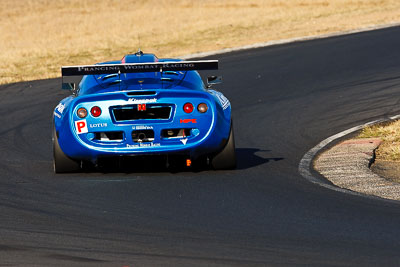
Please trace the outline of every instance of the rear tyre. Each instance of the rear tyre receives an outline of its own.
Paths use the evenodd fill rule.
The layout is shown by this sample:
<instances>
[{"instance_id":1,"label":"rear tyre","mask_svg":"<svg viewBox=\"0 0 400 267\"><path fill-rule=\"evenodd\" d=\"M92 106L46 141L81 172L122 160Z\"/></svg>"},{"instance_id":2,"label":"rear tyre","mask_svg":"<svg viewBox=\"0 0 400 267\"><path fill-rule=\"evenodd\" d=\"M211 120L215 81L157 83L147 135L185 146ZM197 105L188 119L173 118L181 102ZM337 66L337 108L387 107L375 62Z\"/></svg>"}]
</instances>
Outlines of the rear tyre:
<instances>
[{"instance_id":1,"label":"rear tyre","mask_svg":"<svg viewBox=\"0 0 400 267\"><path fill-rule=\"evenodd\" d=\"M80 170L80 162L73 160L64 154L59 145L58 140L55 129L53 129L53 160L54 172L57 173L61 173L76 172Z\"/></svg>"},{"instance_id":2,"label":"rear tyre","mask_svg":"<svg viewBox=\"0 0 400 267\"><path fill-rule=\"evenodd\" d=\"M217 154L213 157L211 163L212 167L216 170L228 170L235 169L236 167L236 161L235 144L233 130L233 126L231 123L231 128L228 140L224 148Z\"/></svg>"}]
</instances>

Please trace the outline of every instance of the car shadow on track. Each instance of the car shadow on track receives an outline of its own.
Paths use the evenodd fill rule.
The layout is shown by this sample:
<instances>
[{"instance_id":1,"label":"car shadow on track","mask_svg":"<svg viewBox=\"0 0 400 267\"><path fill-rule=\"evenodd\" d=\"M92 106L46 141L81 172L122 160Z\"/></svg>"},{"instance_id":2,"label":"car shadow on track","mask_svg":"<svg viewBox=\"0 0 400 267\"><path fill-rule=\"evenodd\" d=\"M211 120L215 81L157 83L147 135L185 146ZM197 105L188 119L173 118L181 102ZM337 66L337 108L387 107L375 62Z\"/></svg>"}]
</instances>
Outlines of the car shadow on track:
<instances>
[{"instance_id":1,"label":"car shadow on track","mask_svg":"<svg viewBox=\"0 0 400 267\"><path fill-rule=\"evenodd\" d=\"M281 157L269 157L265 158L259 155L257 155L257 153L262 154L266 152L271 152L268 150L264 150L253 148L236 148L237 164L237 169L240 170L248 169L254 167L261 165L262 165L271 161L280 161L285 159Z\"/></svg>"},{"instance_id":2,"label":"car shadow on track","mask_svg":"<svg viewBox=\"0 0 400 267\"><path fill-rule=\"evenodd\" d=\"M84 170L86 172L118 173L161 173L168 172L170 173L187 172L202 170L204 169L203 164L200 166L196 166L199 164L194 164L194 166L188 167L186 165L186 159L182 157L179 157L172 160L167 157L161 156L151 156L143 157L137 156L139 157L129 157L113 158L103 159L95 166L91 165L87 166Z\"/></svg>"},{"instance_id":3,"label":"car shadow on track","mask_svg":"<svg viewBox=\"0 0 400 267\"><path fill-rule=\"evenodd\" d=\"M185 158L179 158L169 162L169 164L166 164L168 158L162 157L127 157L123 158L112 158L103 160L102 163L96 166L92 165L89 165L79 172L94 173L100 172L103 173L160 173L167 172L171 173L192 172L200 172L212 170L212 167L203 161L199 162L190 167L185 167ZM243 170L258 166L273 161L280 161L285 158L280 157L264 157L262 156L271 151L267 150L264 150L253 148L236 148L237 165L236 170Z\"/></svg>"}]
</instances>

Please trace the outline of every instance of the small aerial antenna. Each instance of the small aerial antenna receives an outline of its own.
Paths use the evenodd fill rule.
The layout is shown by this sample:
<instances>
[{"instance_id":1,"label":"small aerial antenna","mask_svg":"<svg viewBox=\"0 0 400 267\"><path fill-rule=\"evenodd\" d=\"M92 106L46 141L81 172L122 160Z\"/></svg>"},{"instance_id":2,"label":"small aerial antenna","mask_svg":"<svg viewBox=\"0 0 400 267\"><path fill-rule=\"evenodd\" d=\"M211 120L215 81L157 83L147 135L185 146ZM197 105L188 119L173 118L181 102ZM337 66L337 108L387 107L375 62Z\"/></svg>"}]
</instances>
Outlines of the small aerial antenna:
<instances>
[{"instance_id":1,"label":"small aerial antenna","mask_svg":"<svg viewBox=\"0 0 400 267\"><path fill-rule=\"evenodd\" d=\"M138 38L139 46L138 51L135 53L138 57L139 56L143 55L143 51L142 53L140 46L141 47L140 39L140 35L138 33Z\"/></svg>"},{"instance_id":2,"label":"small aerial antenna","mask_svg":"<svg viewBox=\"0 0 400 267\"><path fill-rule=\"evenodd\" d=\"M121 72L122 71L118 70L118 80L120 81L119 84L119 91L121 91L121 77L120 79Z\"/></svg>"}]
</instances>

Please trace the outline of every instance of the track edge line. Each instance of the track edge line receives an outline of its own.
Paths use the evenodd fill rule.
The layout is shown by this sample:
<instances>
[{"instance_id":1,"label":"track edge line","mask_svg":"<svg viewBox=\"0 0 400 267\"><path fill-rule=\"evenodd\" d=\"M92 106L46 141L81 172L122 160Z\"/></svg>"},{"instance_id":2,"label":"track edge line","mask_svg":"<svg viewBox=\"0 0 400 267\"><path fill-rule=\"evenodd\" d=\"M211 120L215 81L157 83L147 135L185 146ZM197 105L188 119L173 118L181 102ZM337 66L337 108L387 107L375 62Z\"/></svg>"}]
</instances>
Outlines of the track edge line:
<instances>
[{"instance_id":1,"label":"track edge line","mask_svg":"<svg viewBox=\"0 0 400 267\"><path fill-rule=\"evenodd\" d=\"M312 183L331 190L348 194L382 200L396 203L400 202L396 200L385 199L375 196L361 193L349 190L350 189L341 188L335 185L326 182L330 182L325 178L322 179L315 176L311 173L312 168L312 164L315 158L315 156L329 144L330 144L338 139L362 129L362 128L379 123L385 122L393 120L400 119L400 115L396 115L382 118L359 125L348 129L331 136L325 139L315 146L308 151L302 158L299 163L298 168L300 175L308 181Z\"/></svg>"}]
</instances>

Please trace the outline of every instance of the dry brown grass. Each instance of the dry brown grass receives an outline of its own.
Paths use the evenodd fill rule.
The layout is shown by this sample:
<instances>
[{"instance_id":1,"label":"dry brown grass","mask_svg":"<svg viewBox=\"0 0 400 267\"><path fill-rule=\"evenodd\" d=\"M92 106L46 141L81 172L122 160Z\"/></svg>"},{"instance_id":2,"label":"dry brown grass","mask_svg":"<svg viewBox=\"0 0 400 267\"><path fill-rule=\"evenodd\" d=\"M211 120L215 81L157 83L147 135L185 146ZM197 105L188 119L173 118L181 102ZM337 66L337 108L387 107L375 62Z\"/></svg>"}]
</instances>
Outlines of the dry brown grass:
<instances>
[{"instance_id":1,"label":"dry brown grass","mask_svg":"<svg viewBox=\"0 0 400 267\"><path fill-rule=\"evenodd\" d=\"M400 1L396 0L221 0L146 0L140 1L124 0L1 0L0 19L0 60L4 66L0 70L0 84L24 80L41 79L59 76L59 66L71 64L85 64L116 59L129 52L137 51L139 44L139 35L142 50L155 53L161 57L178 56L196 52L212 50L292 37L305 36L358 28L375 24L381 24L400 21Z\"/></svg>"},{"instance_id":2,"label":"dry brown grass","mask_svg":"<svg viewBox=\"0 0 400 267\"><path fill-rule=\"evenodd\" d=\"M377 137L382 139L383 141L379 148L376 151L376 157L378 160L395 161L400 161L400 120L399 120L388 123L385 123L371 126L364 128L361 132L358 137L363 138Z\"/></svg>"}]
</instances>

